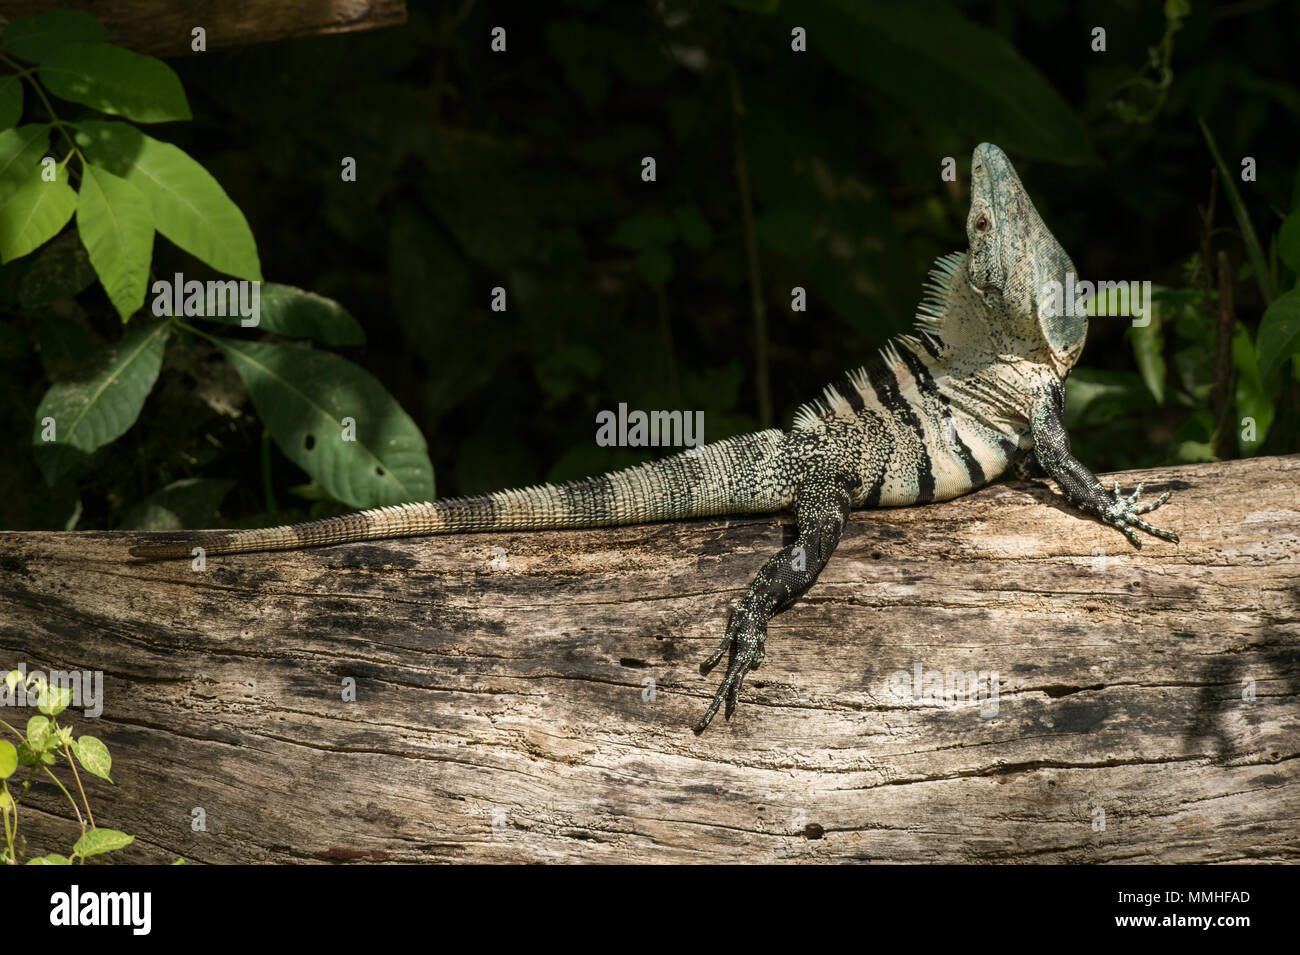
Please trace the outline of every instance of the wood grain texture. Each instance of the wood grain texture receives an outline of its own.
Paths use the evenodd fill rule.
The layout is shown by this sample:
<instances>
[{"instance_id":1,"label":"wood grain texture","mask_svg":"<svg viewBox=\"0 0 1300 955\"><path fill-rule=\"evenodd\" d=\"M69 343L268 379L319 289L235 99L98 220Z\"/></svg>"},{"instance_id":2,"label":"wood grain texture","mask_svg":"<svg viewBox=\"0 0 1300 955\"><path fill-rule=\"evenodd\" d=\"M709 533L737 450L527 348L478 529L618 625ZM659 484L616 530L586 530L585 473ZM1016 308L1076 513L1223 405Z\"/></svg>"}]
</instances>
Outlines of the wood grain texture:
<instances>
[{"instance_id":1,"label":"wood grain texture","mask_svg":"<svg viewBox=\"0 0 1300 955\"><path fill-rule=\"evenodd\" d=\"M208 51L309 36L358 31L401 24L406 21L405 0L86 0L71 5L65 0L19 0L6 4L2 15L11 20L24 15L71 6L96 16L109 30L110 41L136 51L162 57L182 56L191 54L191 31L198 26L206 30Z\"/></svg>"},{"instance_id":2,"label":"wood grain texture","mask_svg":"<svg viewBox=\"0 0 1300 955\"><path fill-rule=\"evenodd\" d=\"M1138 553L1115 531L1074 515L1045 484L1004 484L946 504L855 513L837 553L811 594L772 624L766 665L749 679L737 715L698 738L689 731L717 685L696 670L723 633L728 605L791 531L787 518L710 520L589 531L467 535L210 559L205 574L183 562L128 564L129 534L0 534L0 665L104 671L106 703L97 721L70 712L68 723L109 743L117 785L87 781L98 822L139 836L123 857L138 861L255 862L333 861L658 862L1206 862L1300 858L1300 456L1126 473L1121 480L1175 491L1157 521L1182 533L1180 545L1152 540ZM998 671L998 714L983 717L978 707L898 698L890 674L923 671ZM37 783L23 823L30 852L67 851L76 829L53 786ZM191 832L192 808L206 811L207 832ZM356 679L357 702L340 699L344 679ZM504 549L505 568L493 570L493 547Z\"/></svg>"}]
</instances>

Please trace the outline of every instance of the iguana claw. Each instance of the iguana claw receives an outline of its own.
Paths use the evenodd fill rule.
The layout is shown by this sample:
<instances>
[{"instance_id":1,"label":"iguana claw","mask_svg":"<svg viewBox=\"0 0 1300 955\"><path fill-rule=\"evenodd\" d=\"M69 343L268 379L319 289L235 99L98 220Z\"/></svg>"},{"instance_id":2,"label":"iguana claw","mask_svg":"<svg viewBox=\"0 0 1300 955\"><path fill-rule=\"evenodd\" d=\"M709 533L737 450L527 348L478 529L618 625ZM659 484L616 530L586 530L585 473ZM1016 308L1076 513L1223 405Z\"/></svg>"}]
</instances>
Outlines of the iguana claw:
<instances>
[{"instance_id":1,"label":"iguana claw","mask_svg":"<svg viewBox=\"0 0 1300 955\"><path fill-rule=\"evenodd\" d=\"M694 730L698 735L706 729L725 702L725 718L729 720L735 709L745 676L749 671L760 667L765 658L766 620L739 606L732 614L725 637L716 651L700 665L701 674L708 674L720 661L723 655L730 651L729 664L723 680L710 706Z\"/></svg>"},{"instance_id":2,"label":"iguana claw","mask_svg":"<svg viewBox=\"0 0 1300 955\"><path fill-rule=\"evenodd\" d=\"M1143 520L1138 516L1155 510L1171 498L1170 492L1165 492L1153 501L1140 504L1136 503L1143 489L1143 484L1139 483L1134 493L1127 498L1122 496L1119 482L1115 481L1113 488L1114 503L1110 505L1102 515L1104 521L1119 529L1135 547L1141 548L1141 540L1137 534L1138 530L1175 543L1179 541L1178 535L1171 531L1156 527Z\"/></svg>"}]
</instances>

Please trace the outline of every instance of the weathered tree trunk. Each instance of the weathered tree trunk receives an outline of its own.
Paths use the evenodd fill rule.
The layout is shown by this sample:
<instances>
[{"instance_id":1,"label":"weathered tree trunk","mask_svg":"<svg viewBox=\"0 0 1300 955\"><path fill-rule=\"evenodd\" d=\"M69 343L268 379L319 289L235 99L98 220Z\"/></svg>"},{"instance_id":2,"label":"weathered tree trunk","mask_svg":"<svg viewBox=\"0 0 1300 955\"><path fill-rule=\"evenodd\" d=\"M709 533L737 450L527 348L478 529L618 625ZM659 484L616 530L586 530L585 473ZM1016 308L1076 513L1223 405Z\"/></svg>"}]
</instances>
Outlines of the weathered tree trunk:
<instances>
[{"instance_id":1,"label":"weathered tree trunk","mask_svg":"<svg viewBox=\"0 0 1300 955\"><path fill-rule=\"evenodd\" d=\"M5 4L3 14L10 19L55 8L75 7L96 17L108 28L111 41L142 53L165 57L186 55L192 52L193 29L204 28L207 51L314 35L357 31L400 24L406 21L405 0L249 0L240 3L186 0L84 0L75 4L64 0L15 0Z\"/></svg>"},{"instance_id":2,"label":"weathered tree trunk","mask_svg":"<svg viewBox=\"0 0 1300 955\"><path fill-rule=\"evenodd\" d=\"M786 518L711 520L588 531L468 535L210 559L202 574L185 562L128 563L128 534L0 534L0 666L104 671L105 705L97 721L70 710L63 720L109 744L116 787L82 774L98 822L139 836L123 857L139 861L270 862L313 860L466 861L1163 861L1293 860L1300 856L1300 499L1300 456L1173 468L1121 476L1176 492L1156 518L1183 536L1178 546L1152 539L1135 552L1118 532L1077 516L1044 484L1001 485L944 505L856 513L835 556L811 594L772 624L766 664L747 683L737 715L697 738L690 730L717 686L696 665L721 639L729 604L790 531ZM77 832L70 808L53 786L37 782L22 811L28 852L67 851ZM925 673L995 672L996 700L912 698L916 668ZM207 831L192 831L193 810L202 809Z\"/></svg>"}]
</instances>

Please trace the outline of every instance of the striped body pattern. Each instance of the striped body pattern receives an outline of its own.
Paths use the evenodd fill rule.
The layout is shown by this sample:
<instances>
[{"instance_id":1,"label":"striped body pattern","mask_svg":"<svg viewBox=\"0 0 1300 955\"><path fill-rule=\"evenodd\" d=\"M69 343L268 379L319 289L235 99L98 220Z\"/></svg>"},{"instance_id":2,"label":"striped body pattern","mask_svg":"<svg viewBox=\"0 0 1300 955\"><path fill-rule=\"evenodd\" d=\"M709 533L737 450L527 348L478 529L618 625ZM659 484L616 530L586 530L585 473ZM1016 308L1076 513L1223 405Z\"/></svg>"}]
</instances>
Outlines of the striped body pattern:
<instances>
[{"instance_id":1,"label":"striped body pattern","mask_svg":"<svg viewBox=\"0 0 1300 955\"><path fill-rule=\"evenodd\" d=\"M914 332L891 340L876 361L849 374L799 411L789 432L772 429L727 439L646 464L566 484L537 486L476 496L377 508L308 523L263 529L200 532L187 542L149 541L132 548L132 555L146 559L189 557L196 546L211 554L292 549L349 542L457 532L592 527L727 514L766 513L794 509L796 540L765 563L732 613L722 644L700 667L705 673L729 654L727 673L696 731L703 732L724 702L728 718L735 708L745 675L763 662L768 621L810 589L836 547L853 507L912 505L950 499L988 484L1030 455L1079 508L1124 532L1136 546L1138 530L1175 542L1177 536L1148 524L1139 516L1163 504L1168 494L1144 505L1106 490L1089 470L1070 454L1063 416L1063 381L1084 347L1085 322L1081 314L1056 315L1042 305L1049 283L1069 281L1074 265L1040 219L1009 160L998 147L983 143L973 152L967 252L942 256L929 273Z\"/></svg>"},{"instance_id":2,"label":"striped body pattern","mask_svg":"<svg viewBox=\"0 0 1300 955\"><path fill-rule=\"evenodd\" d=\"M194 547L202 547L207 555L295 549L351 542L465 532L585 528L727 514L774 512L789 506L794 488L779 478L780 431L773 429L720 441L639 466L560 485L540 485L473 496L381 507L301 524L243 530L202 532L186 543L150 542L133 547L132 555L148 559L189 557Z\"/></svg>"}]
</instances>

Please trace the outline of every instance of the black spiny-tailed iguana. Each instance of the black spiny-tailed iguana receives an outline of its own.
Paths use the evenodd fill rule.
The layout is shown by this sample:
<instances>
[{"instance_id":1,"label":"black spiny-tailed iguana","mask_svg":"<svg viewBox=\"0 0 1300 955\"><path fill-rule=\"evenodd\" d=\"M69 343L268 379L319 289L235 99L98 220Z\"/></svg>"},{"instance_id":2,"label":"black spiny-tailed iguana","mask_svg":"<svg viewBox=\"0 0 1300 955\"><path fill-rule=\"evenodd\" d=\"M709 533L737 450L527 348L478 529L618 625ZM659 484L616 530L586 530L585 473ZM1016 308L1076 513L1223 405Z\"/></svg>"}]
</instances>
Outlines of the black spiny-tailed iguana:
<instances>
[{"instance_id":1,"label":"black spiny-tailed iguana","mask_svg":"<svg viewBox=\"0 0 1300 955\"><path fill-rule=\"evenodd\" d=\"M747 673L763 662L768 620L793 604L815 582L841 538L851 507L923 504L969 493L1033 459L1080 509L1123 532L1138 547L1138 530L1172 541L1178 537L1141 519L1168 499L1168 492L1147 503L1108 489L1072 454L1063 421L1063 381L1083 348L1087 323L1080 310L1066 314L1046 290L1073 282L1073 264L1037 213L1010 161L998 147L982 143L973 153L967 251L940 258L932 269L914 334L893 338L875 363L852 373L799 411L790 432L773 429L736 437L644 465L557 486L538 486L471 497L384 507L298 525L224 532L203 532L188 543L142 542L131 554L148 559L188 557L195 544L214 554L291 549L356 541L469 531L592 527L716 515L795 511L797 539L767 561L733 611L722 644L700 667L705 674L729 652L726 675L696 731L706 728L724 702L729 719Z\"/></svg>"}]
</instances>

